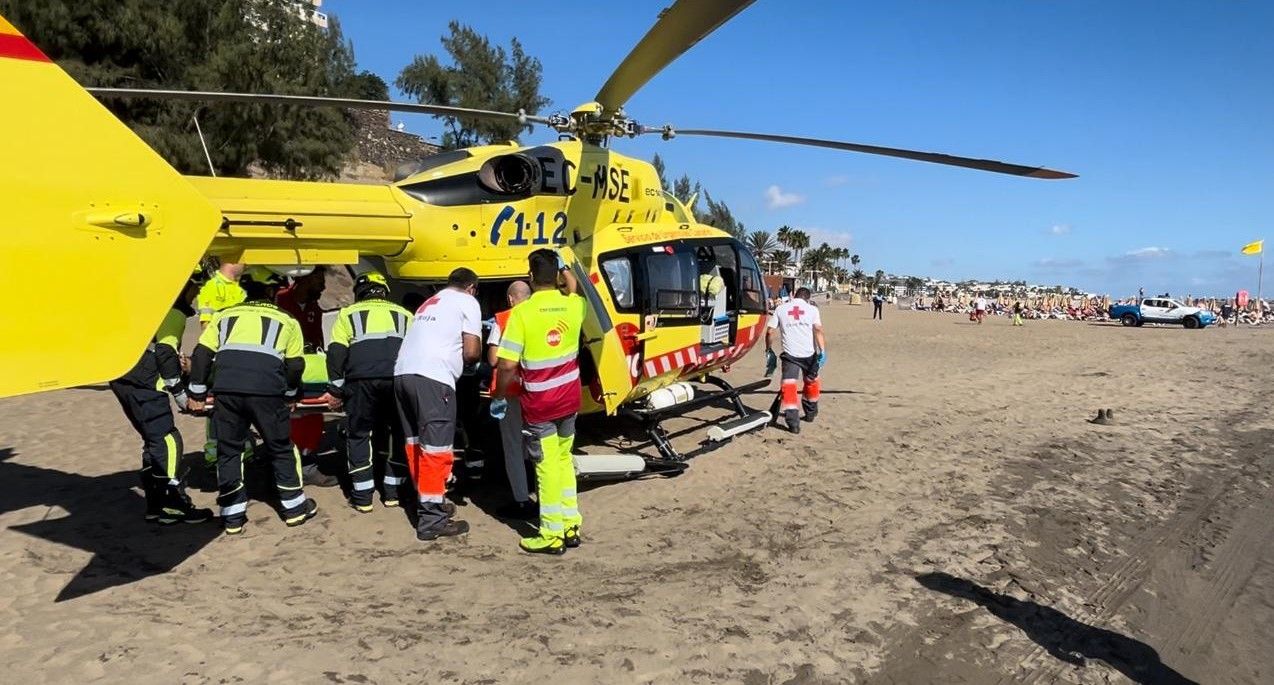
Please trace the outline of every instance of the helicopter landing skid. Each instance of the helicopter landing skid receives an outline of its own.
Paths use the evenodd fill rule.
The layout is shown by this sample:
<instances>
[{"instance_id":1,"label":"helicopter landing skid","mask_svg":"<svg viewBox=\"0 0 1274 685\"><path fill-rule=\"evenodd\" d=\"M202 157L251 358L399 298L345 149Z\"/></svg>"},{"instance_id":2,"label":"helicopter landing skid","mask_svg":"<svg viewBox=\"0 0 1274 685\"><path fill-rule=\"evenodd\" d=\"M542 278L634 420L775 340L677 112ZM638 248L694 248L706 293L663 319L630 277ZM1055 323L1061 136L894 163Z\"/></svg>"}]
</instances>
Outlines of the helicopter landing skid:
<instances>
[{"instance_id":1,"label":"helicopter landing skid","mask_svg":"<svg viewBox=\"0 0 1274 685\"><path fill-rule=\"evenodd\" d=\"M768 378L735 387L720 377L708 375L698 382L717 386L720 390L699 394L687 401L660 409L626 409L625 414L641 422L644 430L659 453L660 457L645 457L648 472L676 475L688 468L688 460L717 448L735 435L762 427L770 421L770 413L751 411L740 399L739 394L763 388L770 383ZM662 421L722 400L727 401L737 416L721 422L710 429L708 438L696 449L683 455L673 447L668 431L662 425Z\"/></svg>"}]
</instances>

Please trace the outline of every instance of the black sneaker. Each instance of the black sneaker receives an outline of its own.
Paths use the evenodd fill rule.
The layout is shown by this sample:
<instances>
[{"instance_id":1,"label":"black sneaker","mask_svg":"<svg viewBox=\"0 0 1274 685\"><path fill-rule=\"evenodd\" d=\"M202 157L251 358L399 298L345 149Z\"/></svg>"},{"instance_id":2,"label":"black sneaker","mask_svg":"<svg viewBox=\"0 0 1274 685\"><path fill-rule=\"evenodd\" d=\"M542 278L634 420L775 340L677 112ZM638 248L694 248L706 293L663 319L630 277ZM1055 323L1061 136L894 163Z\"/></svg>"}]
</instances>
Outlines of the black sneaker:
<instances>
[{"instance_id":1,"label":"black sneaker","mask_svg":"<svg viewBox=\"0 0 1274 685\"><path fill-rule=\"evenodd\" d=\"M800 434L800 423L794 423L792 424L788 424L787 428L790 433L795 434Z\"/></svg>"},{"instance_id":2,"label":"black sneaker","mask_svg":"<svg viewBox=\"0 0 1274 685\"><path fill-rule=\"evenodd\" d=\"M806 414L800 419L805 422L810 423L815 422L816 415Z\"/></svg>"},{"instance_id":3,"label":"black sneaker","mask_svg":"<svg viewBox=\"0 0 1274 685\"><path fill-rule=\"evenodd\" d=\"M284 519L285 525L289 527L296 527L304 524L316 515L318 508L317 503L312 499L307 498L302 507L302 511L299 513Z\"/></svg>"},{"instance_id":4,"label":"black sneaker","mask_svg":"<svg viewBox=\"0 0 1274 685\"><path fill-rule=\"evenodd\" d=\"M449 537L458 536L469 532L469 524L461 520L449 520L440 526L423 531L417 531L417 537L419 541L430 541L435 540L441 537Z\"/></svg>"},{"instance_id":5,"label":"black sneaker","mask_svg":"<svg viewBox=\"0 0 1274 685\"><path fill-rule=\"evenodd\" d=\"M572 549L577 548L581 546L582 542L578 525L566 528L564 536L564 547Z\"/></svg>"},{"instance_id":6,"label":"black sneaker","mask_svg":"<svg viewBox=\"0 0 1274 685\"><path fill-rule=\"evenodd\" d=\"M530 501L520 502L515 501L504 505L497 510L495 514L497 518L525 521L533 520L538 517L538 507L535 503Z\"/></svg>"}]
</instances>

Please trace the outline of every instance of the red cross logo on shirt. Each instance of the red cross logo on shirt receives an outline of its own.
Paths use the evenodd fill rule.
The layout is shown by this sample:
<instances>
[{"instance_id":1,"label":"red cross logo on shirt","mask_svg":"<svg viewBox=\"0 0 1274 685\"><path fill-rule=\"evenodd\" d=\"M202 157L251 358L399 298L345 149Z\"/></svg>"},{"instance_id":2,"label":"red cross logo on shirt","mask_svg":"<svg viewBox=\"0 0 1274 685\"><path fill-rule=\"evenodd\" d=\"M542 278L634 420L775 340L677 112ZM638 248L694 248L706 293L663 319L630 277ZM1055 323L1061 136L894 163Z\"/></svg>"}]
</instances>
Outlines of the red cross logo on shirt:
<instances>
[{"instance_id":1,"label":"red cross logo on shirt","mask_svg":"<svg viewBox=\"0 0 1274 685\"><path fill-rule=\"evenodd\" d=\"M800 306L794 306L789 309L789 313L793 320L799 321L801 317L805 312L798 307Z\"/></svg>"}]
</instances>

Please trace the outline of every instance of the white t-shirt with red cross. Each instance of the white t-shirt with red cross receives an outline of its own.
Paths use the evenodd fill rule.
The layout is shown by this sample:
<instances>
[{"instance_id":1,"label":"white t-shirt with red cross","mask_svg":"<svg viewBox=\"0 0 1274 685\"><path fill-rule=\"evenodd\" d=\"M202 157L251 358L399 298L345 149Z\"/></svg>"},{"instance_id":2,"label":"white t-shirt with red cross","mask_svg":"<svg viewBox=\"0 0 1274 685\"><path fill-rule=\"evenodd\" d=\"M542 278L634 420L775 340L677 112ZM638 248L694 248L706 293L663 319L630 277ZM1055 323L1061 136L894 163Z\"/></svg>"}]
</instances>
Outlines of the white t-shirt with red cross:
<instances>
[{"instance_id":1,"label":"white t-shirt with red cross","mask_svg":"<svg viewBox=\"0 0 1274 685\"><path fill-rule=\"evenodd\" d=\"M783 352L793 358L807 358L815 355L814 329L816 325L821 326L821 318L818 308L802 299L795 298L778 306L768 321L768 328L781 330Z\"/></svg>"},{"instance_id":2,"label":"white t-shirt with red cross","mask_svg":"<svg viewBox=\"0 0 1274 685\"><path fill-rule=\"evenodd\" d=\"M455 289L445 288L424 302L417 311L400 348L394 371L395 375L420 375L455 388L456 379L464 372L462 334L481 335L481 316L479 304L474 297Z\"/></svg>"}]
</instances>

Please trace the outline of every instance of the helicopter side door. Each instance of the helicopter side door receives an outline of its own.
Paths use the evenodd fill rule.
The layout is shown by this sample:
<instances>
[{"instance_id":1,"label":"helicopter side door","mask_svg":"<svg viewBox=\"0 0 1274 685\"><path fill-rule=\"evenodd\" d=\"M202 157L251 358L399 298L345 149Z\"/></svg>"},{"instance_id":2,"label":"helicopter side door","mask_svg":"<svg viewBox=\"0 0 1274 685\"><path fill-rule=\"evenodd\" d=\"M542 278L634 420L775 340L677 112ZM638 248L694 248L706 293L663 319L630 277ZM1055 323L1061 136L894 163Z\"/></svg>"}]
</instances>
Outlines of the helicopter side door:
<instances>
[{"instance_id":1,"label":"helicopter side door","mask_svg":"<svg viewBox=\"0 0 1274 685\"><path fill-rule=\"evenodd\" d=\"M635 380L630 372L629 358L614 317L613 302L597 285L603 281L599 273L584 266L569 247L561 247L558 252L571 269L579 285L579 293L587 302L587 311L583 325L583 346L596 372L588 387L582 388L585 411L603 409L612 416L631 392Z\"/></svg>"}]
</instances>

